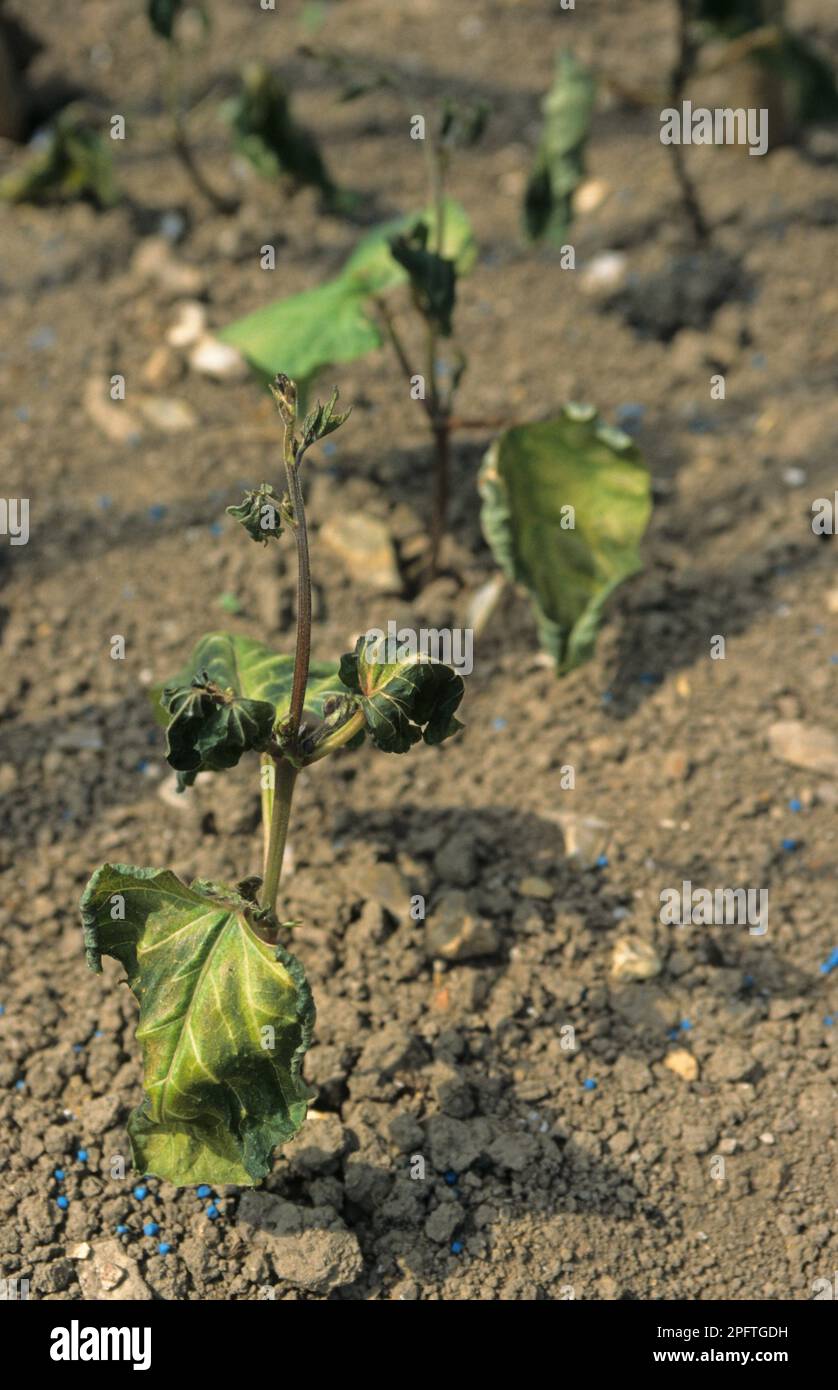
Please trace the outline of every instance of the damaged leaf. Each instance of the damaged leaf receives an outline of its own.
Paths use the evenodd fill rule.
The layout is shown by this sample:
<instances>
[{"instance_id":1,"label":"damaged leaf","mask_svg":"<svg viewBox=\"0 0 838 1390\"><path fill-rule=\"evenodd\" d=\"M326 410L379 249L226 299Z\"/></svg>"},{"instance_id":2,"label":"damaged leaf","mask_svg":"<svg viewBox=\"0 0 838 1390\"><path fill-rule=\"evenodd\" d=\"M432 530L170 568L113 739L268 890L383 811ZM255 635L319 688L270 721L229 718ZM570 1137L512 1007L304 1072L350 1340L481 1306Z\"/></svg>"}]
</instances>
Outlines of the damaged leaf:
<instances>
[{"instance_id":1,"label":"damaged leaf","mask_svg":"<svg viewBox=\"0 0 838 1390\"><path fill-rule=\"evenodd\" d=\"M243 500L240 504L228 506L225 511L241 524L253 540L265 544L272 538L277 539L281 536L282 502L271 484L265 482L257 489L245 492Z\"/></svg>"},{"instance_id":2,"label":"damaged leaf","mask_svg":"<svg viewBox=\"0 0 838 1390\"><path fill-rule=\"evenodd\" d=\"M340 666L340 679L347 688L359 696L367 730L375 746L384 751L402 754L422 738L428 745L439 744L463 727L454 716L464 693L463 679L450 667L401 650L384 640L360 637L353 652L342 656Z\"/></svg>"},{"instance_id":3,"label":"damaged leaf","mask_svg":"<svg viewBox=\"0 0 838 1390\"><path fill-rule=\"evenodd\" d=\"M564 244L572 221L572 195L584 177L584 153L594 106L596 88L593 76L566 50L558 56L553 84L543 102L544 123L536 158L525 193L524 218L527 233L531 240L545 239L557 246Z\"/></svg>"},{"instance_id":4,"label":"damaged leaf","mask_svg":"<svg viewBox=\"0 0 838 1390\"><path fill-rule=\"evenodd\" d=\"M310 1093L301 1076L301 1060L311 1041L315 1007L300 963L279 946L270 946L257 934L258 912L235 890L199 882L188 886L170 871L104 864L91 877L81 901L84 942L89 968L101 972L101 955L112 956L126 969L129 986L140 1004L137 1037L142 1046L145 1098L127 1122L135 1168L177 1184L254 1185L270 1172L274 1147L290 1140L303 1124Z\"/></svg>"},{"instance_id":5,"label":"damaged leaf","mask_svg":"<svg viewBox=\"0 0 838 1390\"><path fill-rule=\"evenodd\" d=\"M592 655L603 607L617 585L640 568L639 545L651 515L650 476L631 438L602 424L593 406L567 405L557 419L508 429L489 449L480 470L479 487L482 499L481 521L484 534L501 569L528 590L534 600L542 645L554 658L560 673L578 665Z\"/></svg>"},{"instance_id":6,"label":"damaged leaf","mask_svg":"<svg viewBox=\"0 0 838 1390\"><path fill-rule=\"evenodd\" d=\"M452 332L452 318L456 294L456 267L454 262L428 250L429 227L421 221L407 233L394 238L389 243L394 260L405 269L409 277L412 295L417 308L422 315L443 337L450 337Z\"/></svg>"},{"instance_id":7,"label":"damaged leaf","mask_svg":"<svg viewBox=\"0 0 838 1390\"><path fill-rule=\"evenodd\" d=\"M161 701L169 716L166 738L166 757L171 767L180 772L191 773L206 770L221 770L235 766L246 751L263 749L269 741L274 721L274 706L267 702L240 698L229 688L223 689L211 681L207 672L202 669L187 686L172 686L164 688Z\"/></svg>"}]
</instances>

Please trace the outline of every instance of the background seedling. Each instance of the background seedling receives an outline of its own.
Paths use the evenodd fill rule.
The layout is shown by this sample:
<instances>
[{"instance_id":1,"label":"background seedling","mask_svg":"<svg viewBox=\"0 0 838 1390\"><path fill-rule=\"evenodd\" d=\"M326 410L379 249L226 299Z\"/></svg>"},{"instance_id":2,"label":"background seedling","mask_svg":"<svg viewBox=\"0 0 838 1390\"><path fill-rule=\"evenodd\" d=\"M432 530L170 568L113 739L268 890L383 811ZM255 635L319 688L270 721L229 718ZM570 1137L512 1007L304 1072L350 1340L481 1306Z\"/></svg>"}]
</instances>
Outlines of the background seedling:
<instances>
[{"instance_id":1,"label":"background seedling","mask_svg":"<svg viewBox=\"0 0 838 1390\"><path fill-rule=\"evenodd\" d=\"M543 102L544 124L535 162L526 189L524 203L524 221L527 234L532 240L544 239L559 247L565 242L571 224L573 194L584 177L584 155L596 94L596 84L592 74L578 62L570 52L562 51L557 57L554 81Z\"/></svg>"},{"instance_id":2,"label":"background seedling","mask_svg":"<svg viewBox=\"0 0 838 1390\"><path fill-rule=\"evenodd\" d=\"M298 564L296 649L293 656L273 653L257 639L212 632L199 641L186 668L157 693L166 720L166 756L184 788L201 772L233 768L249 752L259 757L264 829L264 874L231 884L199 880L187 885L170 871L106 863L91 876L81 903L87 962L97 972L104 954L120 961L141 1009L137 1034L143 1048L145 1098L127 1125L136 1169L177 1183L256 1184L270 1171L273 1147L290 1139L303 1123L310 1094L301 1076L302 1058L311 1040L315 1010L301 963L279 943L281 928L277 904L295 783L301 770L342 748L355 748L368 737L375 748L401 754L419 741L437 745L462 727L454 716L463 694L463 680L449 667L364 637L338 662L312 662L311 570L300 470L310 448L342 426L349 414L336 411L338 391L298 422L296 386L280 376L272 388L284 428L283 460L287 490L281 499L266 482L229 510L256 543L265 544L290 529L296 542Z\"/></svg>"},{"instance_id":3,"label":"background seedling","mask_svg":"<svg viewBox=\"0 0 838 1390\"><path fill-rule=\"evenodd\" d=\"M88 199L100 208L110 207L118 200L119 194L108 143L80 107L69 107L59 114L51 128L43 132L40 145L20 169L13 170L0 181L0 197L10 202L72 201L81 198Z\"/></svg>"},{"instance_id":4,"label":"background seedling","mask_svg":"<svg viewBox=\"0 0 838 1390\"><path fill-rule=\"evenodd\" d=\"M218 212L224 215L233 215L238 209L240 201L236 198L219 192L207 177L197 160L188 137L186 121L186 101L183 72L184 58L177 30L179 18L183 10L183 0L148 0L147 13L152 29L166 43L166 62L165 89L172 130L172 143L174 151L197 191ZM207 11L202 9L201 13L206 27L210 23Z\"/></svg>"},{"instance_id":5,"label":"background seedling","mask_svg":"<svg viewBox=\"0 0 838 1390\"><path fill-rule=\"evenodd\" d=\"M324 211L348 211L356 200L341 191L333 181L315 138L294 120L287 91L278 77L263 65L250 64L242 75L240 92L224 108L224 115L232 129L235 149L248 160L261 177L271 180L282 178L292 190L308 185L320 190Z\"/></svg>"}]
</instances>

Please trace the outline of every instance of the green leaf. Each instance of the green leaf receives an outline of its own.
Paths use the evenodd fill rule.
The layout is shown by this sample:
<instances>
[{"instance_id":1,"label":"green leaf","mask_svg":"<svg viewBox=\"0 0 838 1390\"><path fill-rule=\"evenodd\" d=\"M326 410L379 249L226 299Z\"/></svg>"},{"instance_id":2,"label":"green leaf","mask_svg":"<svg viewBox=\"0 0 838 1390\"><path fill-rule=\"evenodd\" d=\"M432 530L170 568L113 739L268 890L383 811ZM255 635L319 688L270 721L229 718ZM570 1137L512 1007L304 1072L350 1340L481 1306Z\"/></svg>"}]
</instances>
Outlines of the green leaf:
<instances>
[{"instance_id":1,"label":"green leaf","mask_svg":"<svg viewBox=\"0 0 838 1390\"><path fill-rule=\"evenodd\" d=\"M515 581L525 586L534 599L542 645L555 658L559 671L566 671L591 656L604 604L619 583L640 568L639 544L650 517L650 477L638 451L627 435L603 425L593 406L567 405L557 419L508 429L487 451L479 476L483 532L501 568Z\"/></svg>"},{"instance_id":2,"label":"green leaf","mask_svg":"<svg viewBox=\"0 0 838 1390\"><path fill-rule=\"evenodd\" d=\"M335 194L336 188L329 174L315 138L295 121L291 112L288 95L280 79L263 64L250 64L243 73L241 89L237 96L224 106L224 114L232 128L235 147L253 166L261 177L274 180L281 174L289 175L298 185L314 185L330 198Z\"/></svg>"},{"instance_id":3,"label":"green leaf","mask_svg":"<svg viewBox=\"0 0 838 1390\"><path fill-rule=\"evenodd\" d=\"M253 1185L270 1173L273 1147L290 1140L303 1124L310 1093L301 1076L302 1058L311 1041L315 1009L300 963L280 947L268 946L252 928L259 911L235 890L198 882L188 886L170 871L105 864L90 879L81 901L84 944L89 968L100 972L102 954L122 963L140 1007L137 1034L143 1053L145 1098L128 1121L134 1167L180 1185L199 1183Z\"/></svg>"},{"instance_id":4,"label":"green leaf","mask_svg":"<svg viewBox=\"0 0 838 1390\"><path fill-rule=\"evenodd\" d=\"M558 55L554 82L543 103L544 122L540 143L524 198L524 218L527 235L534 240L545 238L558 247L565 243L572 219L572 195L584 176L584 151L594 107L596 88L593 76L566 50Z\"/></svg>"},{"instance_id":5,"label":"green leaf","mask_svg":"<svg viewBox=\"0 0 838 1390\"><path fill-rule=\"evenodd\" d=\"M15 203L25 202L64 201L87 198L100 208L108 208L117 202L120 196L114 178L112 157L106 140L83 120L81 115L68 108L58 118L46 137L44 146L31 156L22 168L13 171L0 180L0 199Z\"/></svg>"},{"instance_id":6,"label":"green leaf","mask_svg":"<svg viewBox=\"0 0 838 1390\"><path fill-rule=\"evenodd\" d=\"M245 699L211 681L206 670L200 670L188 685L165 687L160 700L170 716L166 741L166 759L176 771L195 774L204 770L221 770L236 766L244 752L264 749L270 738L274 721L274 707L270 702Z\"/></svg>"},{"instance_id":7,"label":"green leaf","mask_svg":"<svg viewBox=\"0 0 838 1390\"><path fill-rule=\"evenodd\" d=\"M353 652L341 658L340 677L343 684L358 697L373 744L384 752L404 753L422 738L429 745L439 744L463 727L454 716L464 693L463 680L450 666L419 657L382 639L360 637Z\"/></svg>"},{"instance_id":8,"label":"green leaf","mask_svg":"<svg viewBox=\"0 0 838 1390\"><path fill-rule=\"evenodd\" d=\"M393 237L411 229L417 221L415 216L396 219L381 225L361 240L337 278L262 308L229 325L218 336L239 349L255 369L272 378L279 372L302 384L322 367L357 359L381 345L382 336L372 316L371 299L406 282L406 272L392 257L389 243ZM477 252L470 224L462 206L450 200L446 201L443 255L455 262L458 274L465 274L473 267ZM430 225L429 248L436 251L432 210L427 210L420 219Z\"/></svg>"},{"instance_id":9,"label":"green leaf","mask_svg":"<svg viewBox=\"0 0 838 1390\"><path fill-rule=\"evenodd\" d=\"M335 385L331 397L324 406L319 402L306 416L303 423L300 442L301 448L308 449L316 442L326 437L341 427L351 413L351 407L345 412L335 414L335 408L339 395L339 389Z\"/></svg>"}]
</instances>

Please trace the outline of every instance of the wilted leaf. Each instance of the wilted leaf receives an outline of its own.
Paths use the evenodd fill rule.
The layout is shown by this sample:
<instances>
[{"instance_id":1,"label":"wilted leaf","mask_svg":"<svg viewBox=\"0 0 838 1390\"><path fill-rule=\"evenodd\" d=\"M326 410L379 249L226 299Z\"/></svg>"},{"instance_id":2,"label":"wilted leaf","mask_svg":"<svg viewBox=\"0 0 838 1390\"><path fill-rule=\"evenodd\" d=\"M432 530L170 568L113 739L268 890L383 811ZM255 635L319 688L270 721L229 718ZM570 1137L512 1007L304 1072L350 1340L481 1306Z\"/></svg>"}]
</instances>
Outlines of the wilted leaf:
<instances>
[{"instance_id":1,"label":"wilted leaf","mask_svg":"<svg viewBox=\"0 0 838 1390\"><path fill-rule=\"evenodd\" d=\"M450 667L401 651L389 651L386 643L361 637L353 652L343 656L340 665L340 679L349 690L359 695L368 731L375 746L384 751L403 753L422 738L429 745L440 743L463 727L454 716L464 693L463 679Z\"/></svg>"},{"instance_id":2,"label":"wilted leaf","mask_svg":"<svg viewBox=\"0 0 838 1390\"><path fill-rule=\"evenodd\" d=\"M242 503L226 507L226 512L241 524L253 540L265 544L270 538L278 539L281 534L281 500L270 483L262 483L258 489L245 491Z\"/></svg>"},{"instance_id":3,"label":"wilted leaf","mask_svg":"<svg viewBox=\"0 0 838 1390\"><path fill-rule=\"evenodd\" d=\"M281 174L289 175L298 185L314 185L330 199L336 191L314 136L295 121L290 109L288 94L278 76L262 64L252 64L244 71L241 89L237 96L225 106L225 115L232 128L236 148L264 178L275 179Z\"/></svg>"},{"instance_id":4,"label":"wilted leaf","mask_svg":"<svg viewBox=\"0 0 838 1390\"><path fill-rule=\"evenodd\" d=\"M201 670L188 685L165 687L160 700L169 715L166 743L166 757L171 767L180 772L191 773L206 770L222 770L235 766L246 751L264 749L270 738L274 720L274 707L270 702L245 699L211 681L206 671Z\"/></svg>"},{"instance_id":5,"label":"wilted leaf","mask_svg":"<svg viewBox=\"0 0 838 1390\"><path fill-rule=\"evenodd\" d=\"M51 199L66 201L87 197L100 208L111 207L119 198L108 144L99 133L86 123L80 114L67 110L58 117L52 129L46 134L44 146L31 156L21 169L13 171L0 180L0 198L13 203L46 201Z\"/></svg>"},{"instance_id":6,"label":"wilted leaf","mask_svg":"<svg viewBox=\"0 0 838 1390\"><path fill-rule=\"evenodd\" d=\"M566 240L572 218L572 195L584 176L584 154L595 98L595 81L590 72L576 61L571 53L564 51L558 55L554 82L543 103L544 121L538 152L525 194L524 215L526 229L530 239L546 238L555 245L562 245Z\"/></svg>"},{"instance_id":7,"label":"wilted leaf","mask_svg":"<svg viewBox=\"0 0 838 1390\"><path fill-rule=\"evenodd\" d=\"M183 0L147 0L147 12L150 24L157 34L168 41L172 39L176 20L183 7Z\"/></svg>"},{"instance_id":8,"label":"wilted leaf","mask_svg":"<svg viewBox=\"0 0 838 1390\"><path fill-rule=\"evenodd\" d=\"M254 368L271 377L282 372L300 384L322 367L359 358L382 344L381 333L371 313L371 298L406 282L407 274L390 253L390 239L410 229L418 220L413 216L386 222L362 239L336 279L269 305L229 325L219 336L239 349ZM458 274L467 274L476 260L476 247L468 218L460 205L448 199L445 206L444 256L455 262ZM430 224L429 247L435 251L432 210L427 210L420 219Z\"/></svg>"},{"instance_id":9,"label":"wilted leaf","mask_svg":"<svg viewBox=\"0 0 838 1390\"><path fill-rule=\"evenodd\" d=\"M560 672L569 669L591 656L603 607L616 585L640 568L639 544L648 523L651 507L649 474L636 447L626 435L604 426L592 406L568 405L556 420L511 428L492 444L484 460L478 481L482 499L481 523L487 540L502 570L529 590L534 599L542 644L554 657Z\"/></svg>"},{"instance_id":10,"label":"wilted leaf","mask_svg":"<svg viewBox=\"0 0 838 1390\"><path fill-rule=\"evenodd\" d=\"M420 222L406 234L393 238L389 244L393 258L407 271L415 304L423 316L446 338L452 334L452 317L456 295L456 268L454 262L429 251L427 247L429 229L426 223Z\"/></svg>"},{"instance_id":11,"label":"wilted leaf","mask_svg":"<svg viewBox=\"0 0 838 1390\"><path fill-rule=\"evenodd\" d=\"M259 912L235 890L196 882L189 887L169 871L105 864L91 877L81 901L85 949L89 968L100 972L103 953L121 962L140 1006L137 1036L143 1049L145 1099L129 1118L128 1129L135 1168L180 1185L200 1183L254 1185L270 1172L273 1147L288 1141L303 1124L310 1092L301 1078L302 1058L311 1041L315 1009L300 963L280 947L268 946L252 929Z\"/></svg>"},{"instance_id":12,"label":"wilted leaf","mask_svg":"<svg viewBox=\"0 0 838 1390\"><path fill-rule=\"evenodd\" d=\"M188 689L194 680L209 681L235 699L253 704L267 703L273 711L272 727L275 731L288 716L293 680L294 656L275 653L254 638L217 632L203 636L197 644L187 667L162 687L155 687L151 692L158 722L170 728L170 717L162 703L163 693L167 688ZM314 726L322 720L327 702L346 696L348 692L339 679L337 667L333 662L312 661L310 668L303 717L303 723ZM198 770L219 770L209 762L180 772L180 788L193 784Z\"/></svg>"}]
</instances>

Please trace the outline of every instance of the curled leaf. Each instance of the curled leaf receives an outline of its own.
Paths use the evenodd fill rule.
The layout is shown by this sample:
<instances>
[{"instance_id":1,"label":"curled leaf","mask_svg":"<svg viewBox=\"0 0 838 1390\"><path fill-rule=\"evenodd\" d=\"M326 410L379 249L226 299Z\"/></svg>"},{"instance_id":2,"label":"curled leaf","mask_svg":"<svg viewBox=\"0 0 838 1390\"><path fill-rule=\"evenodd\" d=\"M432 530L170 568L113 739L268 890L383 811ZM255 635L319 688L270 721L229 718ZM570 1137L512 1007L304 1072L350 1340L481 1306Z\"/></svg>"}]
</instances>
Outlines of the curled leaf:
<instances>
[{"instance_id":1,"label":"curled leaf","mask_svg":"<svg viewBox=\"0 0 838 1390\"><path fill-rule=\"evenodd\" d=\"M342 656L340 666L340 679L347 688L358 696L368 732L375 746L385 752L403 753L421 739L430 745L438 744L457 732L463 725L454 717L464 692L463 679L450 667L392 647L386 640L360 637L353 652Z\"/></svg>"},{"instance_id":2,"label":"curled leaf","mask_svg":"<svg viewBox=\"0 0 838 1390\"><path fill-rule=\"evenodd\" d=\"M183 0L147 0L147 12L150 24L156 33L161 37L167 40L172 40L176 21L183 6Z\"/></svg>"},{"instance_id":3,"label":"curled leaf","mask_svg":"<svg viewBox=\"0 0 838 1390\"><path fill-rule=\"evenodd\" d=\"M225 508L227 513L241 524L254 541L266 544L270 538L278 539L281 534L282 502L271 484L263 482L258 489L246 491L242 503Z\"/></svg>"},{"instance_id":4,"label":"curled leaf","mask_svg":"<svg viewBox=\"0 0 838 1390\"><path fill-rule=\"evenodd\" d=\"M314 1018L312 997L299 962L279 946L270 946L254 931L254 909L247 899L225 886L196 882L189 887L170 871L105 864L90 879L81 901L84 944L89 968L101 972L101 957L108 954L122 964L140 1008L137 1035L143 1050L145 1098L127 1122L135 1168L181 1185L196 1183L254 1185L270 1172L274 1147L290 1140L303 1123L310 1093L301 1076L302 1058L311 1041Z\"/></svg>"},{"instance_id":5,"label":"curled leaf","mask_svg":"<svg viewBox=\"0 0 838 1390\"><path fill-rule=\"evenodd\" d=\"M151 691L158 723L169 725L170 720L161 696L166 688L188 690L196 680L199 687L209 681L227 695L235 697L246 707L265 703L271 707L272 730L280 743L282 725L289 712L294 670L294 656L276 653L256 639L222 632L206 634L197 644L187 667L164 687L157 687ZM304 752L311 734L320 726L330 701L347 696L348 692L341 682L335 662L311 661L300 735ZM202 763L196 768L180 771L179 789L192 784L199 770L217 770L216 764ZM191 727L186 727L184 753L189 757ZM285 756L296 761L294 749L285 748ZM261 710L258 717L260 733L264 728Z\"/></svg>"},{"instance_id":6,"label":"curled leaf","mask_svg":"<svg viewBox=\"0 0 838 1390\"><path fill-rule=\"evenodd\" d=\"M243 73L241 90L224 111L232 129L236 147L262 178L275 179L281 174L289 176L298 185L311 185L319 188L328 200L332 200L337 192L314 136L295 121L291 111L288 94L279 77L262 64L250 64Z\"/></svg>"},{"instance_id":7,"label":"curled leaf","mask_svg":"<svg viewBox=\"0 0 838 1390\"><path fill-rule=\"evenodd\" d=\"M428 249L429 228L427 223L419 222L407 233L393 238L390 243L391 252L395 261L405 269L409 277L414 302L425 319L433 325L442 336L449 337L452 332L452 318L456 295L456 267L454 262Z\"/></svg>"},{"instance_id":8,"label":"curled leaf","mask_svg":"<svg viewBox=\"0 0 838 1390\"><path fill-rule=\"evenodd\" d=\"M542 645L555 659L560 672L571 668L591 656L604 603L619 583L640 568L639 544L650 517L650 476L631 438L604 425L591 405L567 405L557 419L508 429L490 448L481 467L478 484L482 499L481 521L485 537L503 571L529 591L534 600Z\"/></svg>"},{"instance_id":9,"label":"curled leaf","mask_svg":"<svg viewBox=\"0 0 838 1390\"><path fill-rule=\"evenodd\" d=\"M235 766L246 751L264 749L270 738L274 721L274 706L269 702L241 698L231 688L223 689L212 681L204 669L194 677L188 686L170 686L163 689L161 703L170 716L166 736L166 757L171 766L179 772L194 774L204 770L222 770Z\"/></svg>"},{"instance_id":10,"label":"curled leaf","mask_svg":"<svg viewBox=\"0 0 838 1390\"><path fill-rule=\"evenodd\" d=\"M85 198L101 209L111 208L119 199L108 142L87 122L81 112L69 107L57 117L53 126L45 135L41 146L20 169L13 170L0 180L0 198L13 203L57 201L69 201Z\"/></svg>"}]
</instances>

